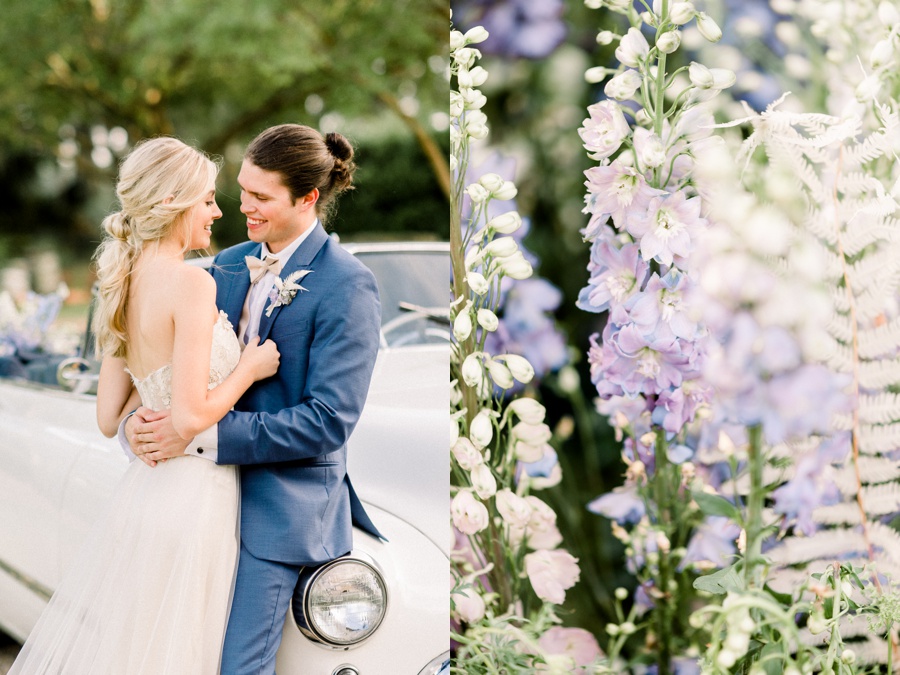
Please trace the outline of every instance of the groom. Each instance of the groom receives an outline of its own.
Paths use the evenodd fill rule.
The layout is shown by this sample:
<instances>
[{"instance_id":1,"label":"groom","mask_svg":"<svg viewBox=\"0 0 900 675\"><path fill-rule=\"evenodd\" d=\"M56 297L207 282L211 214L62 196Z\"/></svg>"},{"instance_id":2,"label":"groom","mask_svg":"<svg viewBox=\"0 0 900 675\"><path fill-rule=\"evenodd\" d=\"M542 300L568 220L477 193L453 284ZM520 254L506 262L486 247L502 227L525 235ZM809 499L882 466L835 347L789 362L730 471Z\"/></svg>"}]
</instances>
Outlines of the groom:
<instances>
[{"instance_id":1,"label":"groom","mask_svg":"<svg viewBox=\"0 0 900 675\"><path fill-rule=\"evenodd\" d=\"M272 673L288 607L301 566L319 564L348 553L352 546L352 523L380 538L355 493L346 472L347 440L363 408L379 344L380 308L374 275L328 236L320 223L337 195L349 186L353 167L351 145L339 134L322 135L307 126L281 125L264 131L248 146L238 179L250 242L227 249L216 257L212 270L217 286L217 306L227 313L243 343L255 337L274 340L282 357L277 375L256 383L217 425L188 444L173 431L168 410L157 414L142 407L124 423L123 433L137 456L149 464L187 453L225 464L241 465L241 550L230 620L226 634L221 674Z\"/></svg>"}]
</instances>

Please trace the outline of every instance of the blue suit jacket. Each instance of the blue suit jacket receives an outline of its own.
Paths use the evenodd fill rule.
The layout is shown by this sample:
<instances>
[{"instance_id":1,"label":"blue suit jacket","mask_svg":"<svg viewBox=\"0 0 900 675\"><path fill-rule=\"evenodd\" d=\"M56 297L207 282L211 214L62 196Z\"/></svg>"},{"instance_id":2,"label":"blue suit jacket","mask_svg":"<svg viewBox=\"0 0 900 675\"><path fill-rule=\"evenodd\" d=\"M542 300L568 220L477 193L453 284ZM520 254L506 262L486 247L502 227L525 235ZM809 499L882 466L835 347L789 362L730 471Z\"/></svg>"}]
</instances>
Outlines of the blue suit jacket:
<instances>
[{"instance_id":1,"label":"blue suit jacket","mask_svg":"<svg viewBox=\"0 0 900 675\"><path fill-rule=\"evenodd\" d=\"M352 522L376 536L381 536L366 514L355 493L346 472L347 441L363 408L379 345L380 306L375 278L371 271L344 250L318 224L282 269L281 279L298 270L313 270L299 282L309 291L299 291L290 304L275 308L269 317L263 312L259 332L261 340L274 339L282 358L277 375L254 384L219 423L218 463L241 465L241 535L244 546L257 558L300 565L321 563L347 553L352 547ZM223 251L216 257L212 272L217 284L217 306L227 313L236 329L251 282L243 257L260 254L261 246L249 241Z\"/></svg>"}]
</instances>

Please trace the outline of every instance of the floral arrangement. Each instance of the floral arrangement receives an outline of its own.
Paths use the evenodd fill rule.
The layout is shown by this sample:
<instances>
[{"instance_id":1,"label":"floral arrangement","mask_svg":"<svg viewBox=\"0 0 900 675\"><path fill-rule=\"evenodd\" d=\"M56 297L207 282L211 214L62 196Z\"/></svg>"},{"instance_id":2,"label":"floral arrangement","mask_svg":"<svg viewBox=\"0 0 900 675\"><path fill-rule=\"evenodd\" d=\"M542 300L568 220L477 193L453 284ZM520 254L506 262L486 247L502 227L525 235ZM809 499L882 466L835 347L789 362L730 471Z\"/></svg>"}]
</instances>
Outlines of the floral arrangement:
<instances>
[{"instance_id":1,"label":"floral arrangement","mask_svg":"<svg viewBox=\"0 0 900 675\"><path fill-rule=\"evenodd\" d=\"M583 0L599 21L596 43L615 51L616 64L589 67L584 77L598 91L577 134L589 158L581 235L590 248L589 272L575 304L595 319L596 333L585 341L597 412L608 422L624 467L624 484L589 498L554 488L549 502L602 515L622 547L631 583L594 602L609 624L594 636L575 627L580 617L561 607L567 588L549 589L526 559L536 551L563 551L561 528L548 528L514 513L508 493L530 501L534 491L560 481L559 467L548 450L518 444L516 423L547 425L555 415L532 398L554 389L523 384L497 351L510 343L491 339L493 322L481 323L479 312L501 313L503 258L522 251L505 240L520 227L499 205L515 197L510 175L464 176L470 147L487 135L484 94L474 91L488 79L469 46L486 37L482 28L451 37L458 90L451 93L451 168L458 172L452 218L454 262L453 516L457 529L453 566L454 672L733 673L891 672L900 653L900 531L900 264L900 8L890 0L731 0L703 5L684 0ZM583 561L580 581L592 591L610 580L592 578L580 541L569 541ZM499 11L516 3L475 0L467 4ZM531 421L515 415L519 407L539 411ZM561 440L542 428L539 444ZM529 468L542 462L555 468L536 475ZM528 268L510 263L513 278Z\"/></svg>"},{"instance_id":2,"label":"floral arrangement","mask_svg":"<svg viewBox=\"0 0 900 675\"><path fill-rule=\"evenodd\" d=\"M451 204L451 317L454 339L451 361L451 517L455 540L451 563L451 636L455 644L454 671L463 673L548 671L561 673L580 672L600 655L596 639L581 628L562 626L556 610L579 577L578 561L563 548L553 509L534 493L561 480L543 406L521 387L532 382L534 366L520 354L494 351L510 342L493 337L500 325L500 305L507 294L503 282L528 280L534 270L513 235L524 222L513 208L496 213L497 206L516 197L516 184L491 171L472 180L468 171L474 145L488 136L487 118L481 110L486 100L479 89L489 74L476 64L481 54L474 46L488 37L481 26L465 32L451 31L452 74L458 88L451 90L451 171L454 177Z\"/></svg>"}]
</instances>

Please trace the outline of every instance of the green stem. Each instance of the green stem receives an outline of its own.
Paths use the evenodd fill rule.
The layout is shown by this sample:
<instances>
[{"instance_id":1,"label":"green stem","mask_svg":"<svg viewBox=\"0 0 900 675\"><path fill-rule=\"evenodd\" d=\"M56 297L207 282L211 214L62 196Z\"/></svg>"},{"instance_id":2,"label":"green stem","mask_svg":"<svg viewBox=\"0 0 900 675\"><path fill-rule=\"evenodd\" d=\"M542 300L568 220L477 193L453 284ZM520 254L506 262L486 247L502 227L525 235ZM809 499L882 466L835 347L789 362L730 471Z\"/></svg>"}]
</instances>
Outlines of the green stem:
<instances>
[{"instance_id":1,"label":"green stem","mask_svg":"<svg viewBox=\"0 0 900 675\"><path fill-rule=\"evenodd\" d=\"M659 675L669 675L672 654L671 631L673 620L673 608L671 600L668 596L671 574L669 552L658 548L659 590L662 596L657 606L658 671ZM669 478L670 468L667 459L667 444L664 431L660 429L657 433L655 449L655 468L653 478L655 496L658 512L658 522L660 530L667 537L671 537L671 523Z\"/></svg>"},{"instance_id":2,"label":"green stem","mask_svg":"<svg viewBox=\"0 0 900 675\"><path fill-rule=\"evenodd\" d=\"M744 570L746 588L756 588L760 583L756 570L762 558L761 551L763 526L762 519L762 511L765 497L763 480L764 458L762 448L762 426L756 425L748 429L749 438L748 459L750 478L750 490L747 500L746 533L746 549Z\"/></svg>"}]
</instances>

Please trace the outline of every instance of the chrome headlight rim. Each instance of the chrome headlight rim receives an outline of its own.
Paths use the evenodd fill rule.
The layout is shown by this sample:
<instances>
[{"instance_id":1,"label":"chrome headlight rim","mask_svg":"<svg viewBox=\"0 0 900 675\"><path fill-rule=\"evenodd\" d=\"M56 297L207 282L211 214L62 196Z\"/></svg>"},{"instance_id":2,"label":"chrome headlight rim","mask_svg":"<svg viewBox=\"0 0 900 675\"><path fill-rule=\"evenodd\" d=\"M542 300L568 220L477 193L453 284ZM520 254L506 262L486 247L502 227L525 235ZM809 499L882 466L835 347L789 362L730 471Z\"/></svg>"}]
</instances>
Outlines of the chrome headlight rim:
<instances>
[{"instance_id":1,"label":"chrome headlight rim","mask_svg":"<svg viewBox=\"0 0 900 675\"><path fill-rule=\"evenodd\" d=\"M299 597L300 613L298 614L296 606L293 612L296 626L304 636L321 646L337 650L347 650L365 643L377 632L388 611L390 601L388 587L383 570L370 555L360 552L352 551L351 553L316 567L305 567L301 569L297 587L294 596L295 606ZM365 637L344 642L324 635L310 618L310 590L318 579L326 572L338 566L348 564L362 565L371 571L384 596L384 609L377 621Z\"/></svg>"}]
</instances>

